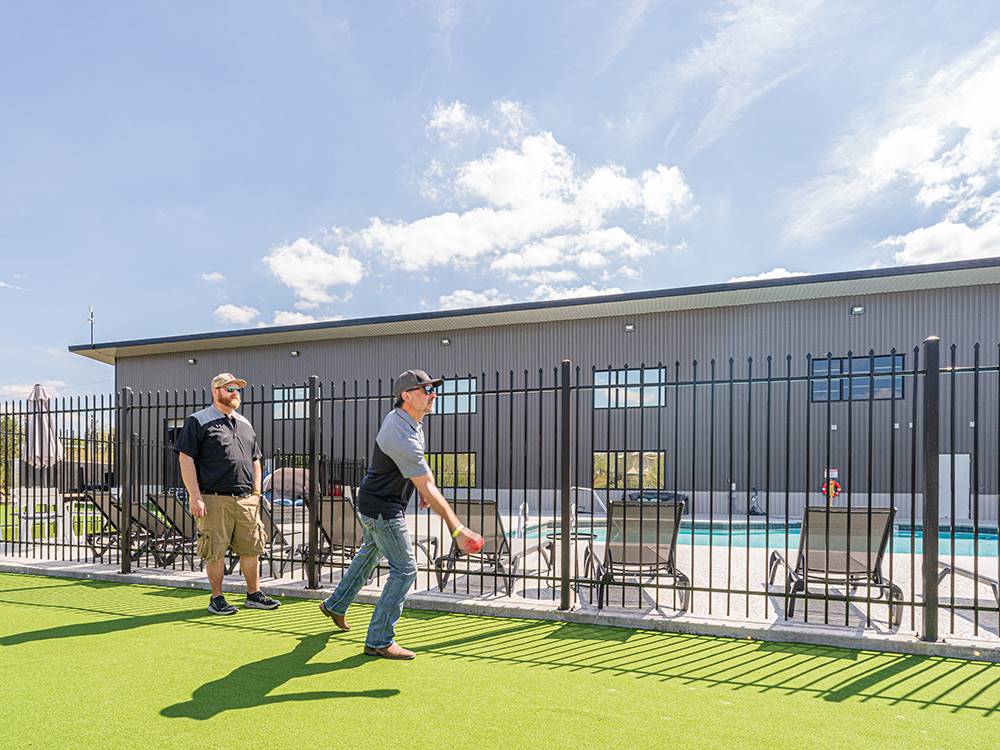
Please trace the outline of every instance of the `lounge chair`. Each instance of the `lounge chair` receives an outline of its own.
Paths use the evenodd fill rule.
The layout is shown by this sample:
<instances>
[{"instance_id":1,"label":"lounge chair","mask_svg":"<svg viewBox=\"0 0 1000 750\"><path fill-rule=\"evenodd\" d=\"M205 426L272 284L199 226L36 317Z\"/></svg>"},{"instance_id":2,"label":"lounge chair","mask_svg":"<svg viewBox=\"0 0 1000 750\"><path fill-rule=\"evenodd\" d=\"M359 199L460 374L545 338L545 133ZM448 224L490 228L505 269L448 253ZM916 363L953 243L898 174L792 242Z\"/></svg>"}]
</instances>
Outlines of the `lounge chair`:
<instances>
[{"instance_id":1,"label":"lounge chair","mask_svg":"<svg viewBox=\"0 0 1000 750\"><path fill-rule=\"evenodd\" d=\"M335 558L346 559L354 556L363 543L363 529L357 519L355 506L353 501L354 491L352 487L346 487L344 495L321 497L319 507L320 528L321 534L319 556L320 562L329 563ZM414 545L421 550L431 563L438 557L439 543L436 536L418 535L414 539Z\"/></svg>"},{"instance_id":2,"label":"lounge chair","mask_svg":"<svg viewBox=\"0 0 1000 750\"><path fill-rule=\"evenodd\" d=\"M164 565L170 565L179 554L188 558L191 568L195 568L195 550L197 535L197 525L188 508L188 501L177 491L169 491L161 493L151 493L146 496L150 502L156 507L164 521L172 530L176 540L176 552Z\"/></svg>"},{"instance_id":3,"label":"lounge chair","mask_svg":"<svg viewBox=\"0 0 1000 750\"><path fill-rule=\"evenodd\" d=\"M133 503L131 515L132 519L129 544L130 557L134 562L147 553L152 554L157 566L168 565L173 559L166 550L169 546L169 541L176 536L169 526L141 503ZM118 549L122 519L121 503L111 492L101 491L74 493L73 500L87 502L97 509L101 517L103 527L98 531L88 531L84 536L85 543L91 550L98 561L103 561L104 557L113 549Z\"/></svg>"},{"instance_id":4,"label":"lounge chair","mask_svg":"<svg viewBox=\"0 0 1000 750\"><path fill-rule=\"evenodd\" d=\"M484 545L478 553L471 554L463 552L454 539L447 556L435 558L435 568L439 589L443 591L450 577L455 573L458 562L464 559L471 565L478 565L480 569L490 567L501 577L506 594L510 596L522 553L513 553L495 500L454 499L449 501L460 522L464 525L479 532L484 538Z\"/></svg>"},{"instance_id":5,"label":"lounge chair","mask_svg":"<svg viewBox=\"0 0 1000 750\"><path fill-rule=\"evenodd\" d=\"M890 620L897 628L902 620L902 590L882 575L881 567L893 526L895 508L858 508L813 506L806 509L795 566L789 565L779 551L772 552L769 562L768 584L772 585L780 566L786 569L786 590L788 594L785 617L791 619L794 613L795 603L800 594L808 595L808 583L850 586L849 596L862 585L878 590L878 599L886 595Z\"/></svg>"},{"instance_id":6,"label":"lounge chair","mask_svg":"<svg viewBox=\"0 0 1000 750\"><path fill-rule=\"evenodd\" d=\"M941 584L948 575L959 576L970 580L977 584L983 584L990 587L999 607L1000 607L1000 581L969 569L949 564L942 564L937 583Z\"/></svg>"},{"instance_id":7,"label":"lounge chair","mask_svg":"<svg viewBox=\"0 0 1000 750\"><path fill-rule=\"evenodd\" d=\"M676 567L676 542L685 503L678 500L612 500L608 508L606 540L602 559L592 561L597 588L598 609L602 609L607 599L608 588L616 583L625 584L629 578L657 582L662 578L671 578L675 589L679 590L681 610L686 610L689 602L690 579Z\"/></svg>"},{"instance_id":8,"label":"lounge chair","mask_svg":"<svg viewBox=\"0 0 1000 750\"><path fill-rule=\"evenodd\" d=\"M178 491L150 494L149 499L156 505L165 520L174 530L180 541L178 553L182 552L192 557L192 566L197 537L197 523L188 508L188 501ZM276 564L279 572L278 577L282 576L285 567L295 555L295 550L275 522L265 503L261 502L260 507L261 520L270 540L270 549L267 553L273 578ZM227 561L226 572L231 574L238 564L238 558L230 553ZM164 565L168 565L175 559L171 557Z\"/></svg>"}]
</instances>

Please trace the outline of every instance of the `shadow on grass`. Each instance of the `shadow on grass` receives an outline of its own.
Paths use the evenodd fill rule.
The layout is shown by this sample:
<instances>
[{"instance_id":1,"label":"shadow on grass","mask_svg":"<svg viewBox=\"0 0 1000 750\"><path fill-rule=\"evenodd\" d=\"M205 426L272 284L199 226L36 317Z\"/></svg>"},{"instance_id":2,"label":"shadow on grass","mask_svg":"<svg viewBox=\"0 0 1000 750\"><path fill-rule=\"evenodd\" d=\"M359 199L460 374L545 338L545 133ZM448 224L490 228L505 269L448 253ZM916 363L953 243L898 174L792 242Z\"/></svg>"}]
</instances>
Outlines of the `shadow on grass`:
<instances>
[{"instance_id":1,"label":"shadow on grass","mask_svg":"<svg viewBox=\"0 0 1000 750\"><path fill-rule=\"evenodd\" d=\"M186 610L184 611L170 611L147 615L130 616L90 622L76 623L9 635L0 638L0 646L8 647L33 642L82 636L101 635L154 625L195 620L211 617L202 610Z\"/></svg>"},{"instance_id":2,"label":"shadow on grass","mask_svg":"<svg viewBox=\"0 0 1000 750\"><path fill-rule=\"evenodd\" d=\"M612 676L684 686L778 694L834 702L876 702L996 718L1000 712L1000 665L927 656L911 656L820 646L717 638L588 625L449 614L407 609L399 624L399 640L427 657L448 659L478 670L494 664ZM111 633L165 623L251 628L263 634L281 634L301 639L293 652L240 667L227 677L198 689L189 701L164 709L164 715L203 718L222 711L274 702L343 697L392 697L393 691L296 693L286 696L270 694L290 679L357 667L366 659L360 655L332 664L309 664L329 639L329 622L317 614L314 602L288 602L275 618L233 623L231 618L214 618L201 610L141 612L157 599L138 586L132 591L120 588L118 599L89 591L46 592L32 602L0 602L0 615L5 604L110 618L6 635L0 639L0 646ZM182 595L173 606L186 607ZM359 607L354 613L371 612L370 607ZM100 601L101 610L84 607ZM22 613L15 622L24 623Z\"/></svg>"},{"instance_id":3,"label":"shadow on grass","mask_svg":"<svg viewBox=\"0 0 1000 750\"><path fill-rule=\"evenodd\" d=\"M169 718L188 718L198 720L206 720L226 711L245 709L277 703L347 698L390 698L399 694L399 689L379 689L355 691L314 691L272 695L273 691L291 679L314 676L358 667L373 659L362 655L353 656L338 662L309 663L312 658L324 650L331 633L303 636L291 652L242 665L223 678L205 684L194 691L191 700L169 706L161 710L160 715Z\"/></svg>"}]
</instances>

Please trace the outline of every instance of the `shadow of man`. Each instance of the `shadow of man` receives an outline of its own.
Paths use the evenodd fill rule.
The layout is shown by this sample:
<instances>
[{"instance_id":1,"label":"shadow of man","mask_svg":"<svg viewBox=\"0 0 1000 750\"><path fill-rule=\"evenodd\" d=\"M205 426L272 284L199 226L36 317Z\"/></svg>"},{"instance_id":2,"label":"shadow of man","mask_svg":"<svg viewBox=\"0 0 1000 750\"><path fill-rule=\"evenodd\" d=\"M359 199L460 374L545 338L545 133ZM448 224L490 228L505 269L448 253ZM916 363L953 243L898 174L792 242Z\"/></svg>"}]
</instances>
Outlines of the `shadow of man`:
<instances>
[{"instance_id":1,"label":"shadow of man","mask_svg":"<svg viewBox=\"0 0 1000 750\"><path fill-rule=\"evenodd\" d=\"M302 637L294 649L290 652L240 666L223 678L205 684L194 691L190 700L166 707L159 712L163 717L206 720L226 711L250 708L262 705L286 702L358 697L388 698L399 694L399 689L378 689L362 691L316 691L274 695L269 694L292 678L324 674L357 667L372 660L360 654L338 662L309 664L310 660L324 649L331 634L324 633Z\"/></svg>"}]
</instances>

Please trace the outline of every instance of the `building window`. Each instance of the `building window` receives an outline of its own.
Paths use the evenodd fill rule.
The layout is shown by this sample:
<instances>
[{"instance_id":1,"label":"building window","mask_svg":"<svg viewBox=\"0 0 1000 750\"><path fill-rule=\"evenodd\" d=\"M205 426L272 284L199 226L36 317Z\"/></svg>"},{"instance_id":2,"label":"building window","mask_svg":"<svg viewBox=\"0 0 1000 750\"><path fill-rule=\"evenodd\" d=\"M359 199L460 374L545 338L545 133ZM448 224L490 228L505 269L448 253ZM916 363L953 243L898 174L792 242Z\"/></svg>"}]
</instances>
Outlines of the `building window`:
<instances>
[{"instance_id":1,"label":"building window","mask_svg":"<svg viewBox=\"0 0 1000 750\"><path fill-rule=\"evenodd\" d=\"M425 455L434 477L436 485L447 488L472 487L477 486L476 477L476 453L455 453L429 453Z\"/></svg>"},{"instance_id":2,"label":"building window","mask_svg":"<svg viewBox=\"0 0 1000 750\"><path fill-rule=\"evenodd\" d=\"M274 420L304 419L309 417L309 405L307 397L307 389L303 387L281 388L276 386L273 390L273 416Z\"/></svg>"},{"instance_id":3,"label":"building window","mask_svg":"<svg viewBox=\"0 0 1000 750\"><path fill-rule=\"evenodd\" d=\"M905 366L905 355L882 355L871 357L866 356L847 358L817 358L812 360L811 402L859 400L883 400L903 398L904 389L902 372Z\"/></svg>"},{"instance_id":4,"label":"building window","mask_svg":"<svg viewBox=\"0 0 1000 750\"><path fill-rule=\"evenodd\" d=\"M593 488L598 489L615 489L638 488L662 489L665 485L664 469L665 463L665 451L645 451L641 452L637 451L604 451L593 453Z\"/></svg>"},{"instance_id":5,"label":"building window","mask_svg":"<svg viewBox=\"0 0 1000 750\"><path fill-rule=\"evenodd\" d=\"M594 408L602 409L611 408L658 407L665 404L664 370L660 368L647 368L649 369L607 370L594 372Z\"/></svg>"},{"instance_id":6,"label":"building window","mask_svg":"<svg viewBox=\"0 0 1000 750\"><path fill-rule=\"evenodd\" d=\"M435 401L433 414L458 414L475 413L477 409L477 399L476 395L477 379L476 377L445 380L438 390L438 395Z\"/></svg>"}]
</instances>

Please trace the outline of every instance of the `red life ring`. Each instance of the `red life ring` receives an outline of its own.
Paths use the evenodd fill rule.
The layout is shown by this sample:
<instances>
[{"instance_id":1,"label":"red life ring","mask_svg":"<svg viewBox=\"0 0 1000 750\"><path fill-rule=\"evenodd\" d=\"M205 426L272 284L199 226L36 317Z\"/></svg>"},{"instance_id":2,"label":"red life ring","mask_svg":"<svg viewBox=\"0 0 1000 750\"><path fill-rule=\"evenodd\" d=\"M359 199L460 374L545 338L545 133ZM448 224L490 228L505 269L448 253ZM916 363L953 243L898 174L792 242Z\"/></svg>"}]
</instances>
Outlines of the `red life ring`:
<instances>
[{"instance_id":1,"label":"red life ring","mask_svg":"<svg viewBox=\"0 0 1000 750\"><path fill-rule=\"evenodd\" d=\"M842 486L835 478L826 482L824 482L821 489L822 493L830 499L837 497L841 492Z\"/></svg>"}]
</instances>

